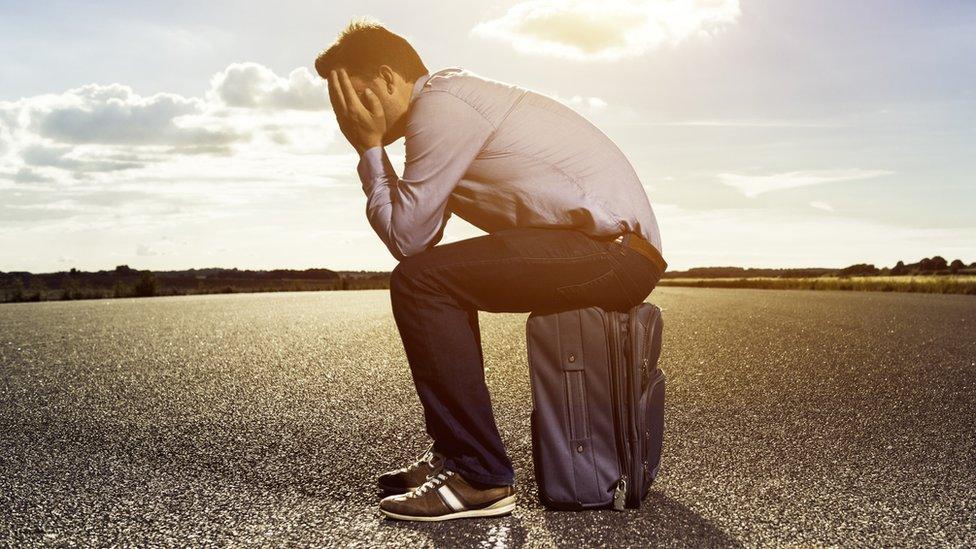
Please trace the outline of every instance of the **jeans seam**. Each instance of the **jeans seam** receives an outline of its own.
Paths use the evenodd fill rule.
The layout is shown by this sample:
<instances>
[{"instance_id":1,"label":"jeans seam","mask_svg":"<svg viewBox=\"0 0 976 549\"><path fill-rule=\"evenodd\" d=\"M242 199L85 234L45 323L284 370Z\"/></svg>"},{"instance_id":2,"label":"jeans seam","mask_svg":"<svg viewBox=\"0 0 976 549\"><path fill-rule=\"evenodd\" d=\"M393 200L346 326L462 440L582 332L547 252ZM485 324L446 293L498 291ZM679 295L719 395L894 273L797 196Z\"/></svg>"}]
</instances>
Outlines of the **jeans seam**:
<instances>
[{"instance_id":1,"label":"jeans seam","mask_svg":"<svg viewBox=\"0 0 976 549\"><path fill-rule=\"evenodd\" d=\"M613 257L613 261L615 265L615 270L619 270L630 282L632 286L636 291L640 291L640 282L632 276L627 267L618 257ZM629 248L623 244L617 243L622 249L626 251ZM614 256L616 255L612 251L609 255Z\"/></svg>"},{"instance_id":2,"label":"jeans seam","mask_svg":"<svg viewBox=\"0 0 976 549\"><path fill-rule=\"evenodd\" d=\"M613 273L616 280L619 286L623 291L625 297L628 302L631 301L629 293L627 288L619 274L615 269L611 269L612 274Z\"/></svg>"},{"instance_id":3,"label":"jeans seam","mask_svg":"<svg viewBox=\"0 0 976 549\"><path fill-rule=\"evenodd\" d=\"M607 277L618 277L619 282L619 278L614 267L611 265L607 271L582 282L572 283L560 285L555 287L556 292L567 293L573 288L588 287L592 285L598 281Z\"/></svg>"},{"instance_id":4,"label":"jeans seam","mask_svg":"<svg viewBox=\"0 0 976 549\"><path fill-rule=\"evenodd\" d=\"M536 261L549 262L563 261L564 262L571 262L585 259L589 259L594 257L607 254L604 250L600 252L595 252L590 254L565 257L527 257L521 256L521 259Z\"/></svg>"},{"instance_id":5,"label":"jeans seam","mask_svg":"<svg viewBox=\"0 0 976 549\"><path fill-rule=\"evenodd\" d=\"M608 255L608 252L604 251L585 255L565 257L527 257L523 256L473 260L465 260L453 263L437 265L424 266L419 269L422 274L428 271L462 266L466 266L482 264L511 262L516 263L521 260L561 262L572 262L591 258L602 255Z\"/></svg>"},{"instance_id":6,"label":"jeans seam","mask_svg":"<svg viewBox=\"0 0 976 549\"><path fill-rule=\"evenodd\" d=\"M578 236L583 238L593 245L597 251L588 254L568 257L562 257L558 258L550 257L535 257L519 256L524 259L541 260L561 260L565 261L577 258L589 258L598 255L608 253L607 249L602 245L606 242L576 228L564 228L561 230L574 233ZM535 227L512 227L514 228L505 229L490 234L490 236L497 236L507 232L513 232L521 230L530 229ZM504 246L508 247L507 242Z\"/></svg>"}]
</instances>

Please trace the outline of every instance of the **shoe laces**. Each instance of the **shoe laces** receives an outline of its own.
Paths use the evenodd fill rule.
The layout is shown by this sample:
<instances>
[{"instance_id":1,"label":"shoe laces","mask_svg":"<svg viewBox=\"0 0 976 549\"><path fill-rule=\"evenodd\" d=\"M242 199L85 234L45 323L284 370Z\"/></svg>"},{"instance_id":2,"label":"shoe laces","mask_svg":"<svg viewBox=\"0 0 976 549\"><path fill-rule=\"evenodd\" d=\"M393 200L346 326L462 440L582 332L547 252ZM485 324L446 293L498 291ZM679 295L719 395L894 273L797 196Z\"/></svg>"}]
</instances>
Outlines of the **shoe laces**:
<instances>
[{"instance_id":1,"label":"shoe laces","mask_svg":"<svg viewBox=\"0 0 976 549\"><path fill-rule=\"evenodd\" d=\"M447 479L455 474L453 471L442 467L429 475L426 481L414 490L411 494L412 497L419 497L425 494L426 492L440 487Z\"/></svg>"},{"instance_id":2,"label":"shoe laces","mask_svg":"<svg viewBox=\"0 0 976 549\"><path fill-rule=\"evenodd\" d=\"M424 462L432 468L436 468L435 463L441 456L435 453L433 449L433 445L431 445L420 458L416 461L408 466L408 470L412 470L418 467Z\"/></svg>"}]
</instances>

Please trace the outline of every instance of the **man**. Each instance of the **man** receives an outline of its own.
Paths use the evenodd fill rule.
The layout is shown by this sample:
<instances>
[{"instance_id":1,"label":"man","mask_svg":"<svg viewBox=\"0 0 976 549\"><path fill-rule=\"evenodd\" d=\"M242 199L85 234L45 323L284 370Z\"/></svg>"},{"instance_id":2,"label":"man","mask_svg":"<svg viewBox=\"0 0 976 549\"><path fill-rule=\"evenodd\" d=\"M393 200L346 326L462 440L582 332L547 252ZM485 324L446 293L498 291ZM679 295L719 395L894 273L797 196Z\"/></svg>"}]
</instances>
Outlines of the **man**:
<instances>
[{"instance_id":1,"label":"man","mask_svg":"<svg viewBox=\"0 0 976 549\"><path fill-rule=\"evenodd\" d=\"M390 279L392 308L433 444L420 460L379 477L379 487L394 493L380 501L380 511L388 517L412 520L435 520L506 514L515 507L514 472L496 427L484 375L477 311L502 312L556 311L597 305L607 309L626 310L647 298L665 269L657 223L642 184L622 152L598 129L561 102L520 87L490 80L458 67L429 72L410 43L375 22L360 21L352 23L315 61L316 71L329 82L329 94L341 131L361 156L357 169L367 198L367 220L399 263ZM450 215L457 215L490 234L437 246ZM406 159L402 177L395 172L383 147L405 136Z\"/></svg>"}]
</instances>

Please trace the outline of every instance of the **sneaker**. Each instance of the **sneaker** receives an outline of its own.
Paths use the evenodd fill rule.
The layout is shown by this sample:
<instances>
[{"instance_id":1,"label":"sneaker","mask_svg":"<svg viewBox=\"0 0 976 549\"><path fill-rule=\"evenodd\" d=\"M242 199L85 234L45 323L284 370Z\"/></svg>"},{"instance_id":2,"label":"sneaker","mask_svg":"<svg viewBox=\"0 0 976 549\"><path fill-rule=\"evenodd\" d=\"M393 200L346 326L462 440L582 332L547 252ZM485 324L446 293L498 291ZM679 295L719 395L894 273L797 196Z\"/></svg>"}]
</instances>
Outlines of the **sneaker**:
<instances>
[{"instance_id":1,"label":"sneaker","mask_svg":"<svg viewBox=\"0 0 976 549\"><path fill-rule=\"evenodd\" d=\"M433 450L432 444L425 453L413 463L405 467L382 474L377 481L379 488L385 492L392 492L399 494L410 492L424 483L429 475L435 471L442 465L444 457Z\"/></svg>"},{"instance_id":2,"label":"sneaker","mask_svg":"<svg viewBox=\"0 0 976 549\"><path fill-rule=\"evenodd\" d=\"M380 510L386 516L394 519L420 521L439 521L459 518L496 516L510 513L515 508L516 500L513 486L509 485L480 488L474 486L457 473L447 469L441 468L429 477L420 487L406 494L387 496L380 501Z\"/></svg>"}]
</instances>

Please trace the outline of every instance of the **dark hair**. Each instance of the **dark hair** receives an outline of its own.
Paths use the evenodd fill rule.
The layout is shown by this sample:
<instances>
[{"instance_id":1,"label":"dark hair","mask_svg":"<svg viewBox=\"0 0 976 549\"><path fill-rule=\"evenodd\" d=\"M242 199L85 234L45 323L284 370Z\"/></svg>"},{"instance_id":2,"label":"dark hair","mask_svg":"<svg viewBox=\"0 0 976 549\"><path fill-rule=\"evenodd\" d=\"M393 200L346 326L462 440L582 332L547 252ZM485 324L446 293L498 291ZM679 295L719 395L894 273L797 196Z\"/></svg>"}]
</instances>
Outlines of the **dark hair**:
<instances>
[{"instance_id":1,"label":"dark hair","mask_svg":"<svg viewBox=\"0 0 976 549\"><path fill-rule=\"evenodd\" d=\"M380 65L387 65L398 73L407 81L412 81L428 72L416 51L407 40L383 27L378 21L370 18L359 18L352 21L339 35L334 43L320 53L315 61L315 69L321 77L327 79L331 70L345 68L348 73L365 78L373 78L378 72Z\"/></svg>"}]
</instances>

